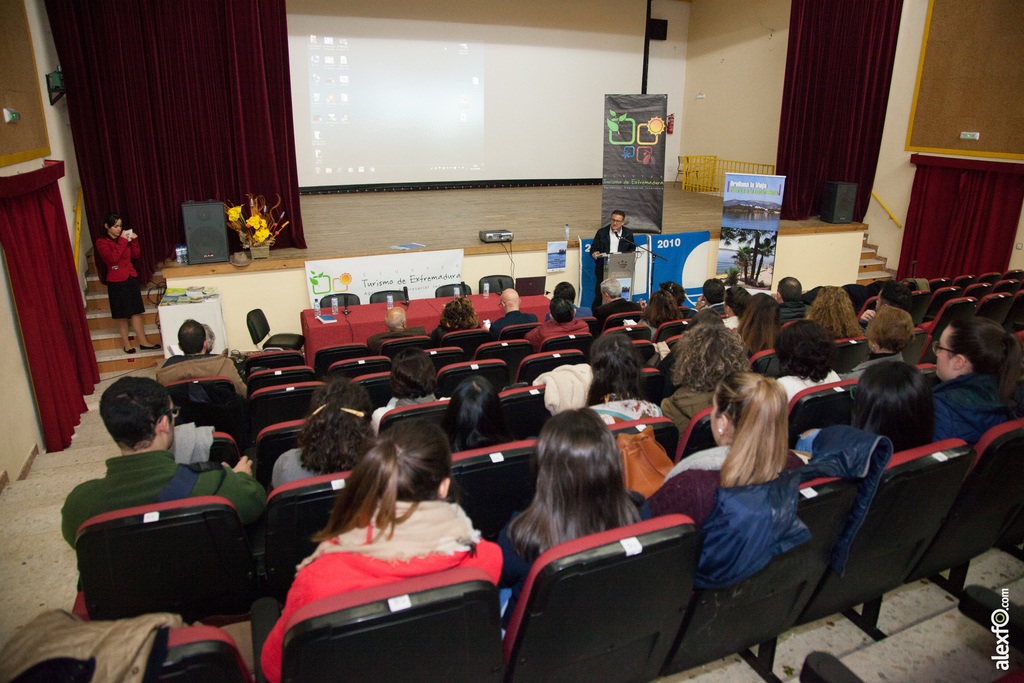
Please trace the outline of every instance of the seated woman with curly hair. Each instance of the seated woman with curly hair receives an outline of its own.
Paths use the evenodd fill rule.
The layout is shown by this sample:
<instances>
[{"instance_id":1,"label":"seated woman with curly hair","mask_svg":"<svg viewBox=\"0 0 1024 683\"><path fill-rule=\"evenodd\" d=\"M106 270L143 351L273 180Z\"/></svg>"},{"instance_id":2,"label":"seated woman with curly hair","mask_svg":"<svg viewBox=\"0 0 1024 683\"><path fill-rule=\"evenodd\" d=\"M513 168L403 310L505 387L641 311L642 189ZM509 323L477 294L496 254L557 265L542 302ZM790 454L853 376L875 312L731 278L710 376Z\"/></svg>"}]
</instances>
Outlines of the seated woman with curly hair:
<instances>
[{"instance_id":1,"label":"seated woman with curly hair","mask_svg":"<svg viewBox=\"0 0 1024 683\"><path fill-rule=\"evenodd\" d=\"M750 355L774 348L781 323L781 317L779 304L771 295L760 293L751 297L737 327L737 331L747 348Z\"/></svg>"},{"instance_id":2,"label":"seated woman with curly hair","mask_svg":"<svg viewBox=\"0 0 1024 683\"><path fill-rule=\"evenodd\" d=\"M779 379L779 383L785 390L789 401L803 389L841 380L833 368L835 352L834 341L830 332L818 323L808 320L799 320L791 323L782 329L776 342L775 350L785 375Z\"/></svg>"},{"instance_id":3,"label":"seated woman with curly hair","mask_svg":"<svg viewBox=\"0 0 1024 683\"><path fill-rule=\"evenodd\" d=\"M456 331L476 329L480 327L480 323L471 300L467 298L461 297L452 300L445 305L441 314L439 324L429 335L434 344L438 345L445 334Z\"/></svg>"},{"instance_id":4,"label":"seated woman with curly hair","mask_svg":"<svg viewBox=\"0 0 1024 683\"><path fill-rule=\"evenodd\" d=\"M746 371L750 368L745 346L737 335L721 325L700 325L682 336L672 349L675 360L671 381L678 388L671 396L661 401L662 414L673 421L680 433L684 433L694 415L712 406L713 393L717 384L726 376L734 372Z\"/></svg>"},{"instance_id":5,"label":"seated woman with curly hair","mask_svg":"<svg viewBox=\"0 0 1024 683\"><path fill-rule=\"evenodd\" d=\"M834 339L841 339L862 337L864 333L859 323L850 298L846 291L839 287L830 287L822 287L817 296L805 314L805 319L818 323L832 334Z\"/></svg>"},{"instance_id":6,"label":"seated woman with curly hair","mask_svg":"<svg viewBox=\"0 0 1024 683\"><path fill-rule=\"evenodd\" d=\"M353 383L347 378L335 378L317 389L311 400L310 413L298 436L298 446L281 454L274 465L271 483L274 488L289 482L314 476L352 470L373 441L373 432L370 425L371 400L363 387Z\"/></svg>"}]
</instances>

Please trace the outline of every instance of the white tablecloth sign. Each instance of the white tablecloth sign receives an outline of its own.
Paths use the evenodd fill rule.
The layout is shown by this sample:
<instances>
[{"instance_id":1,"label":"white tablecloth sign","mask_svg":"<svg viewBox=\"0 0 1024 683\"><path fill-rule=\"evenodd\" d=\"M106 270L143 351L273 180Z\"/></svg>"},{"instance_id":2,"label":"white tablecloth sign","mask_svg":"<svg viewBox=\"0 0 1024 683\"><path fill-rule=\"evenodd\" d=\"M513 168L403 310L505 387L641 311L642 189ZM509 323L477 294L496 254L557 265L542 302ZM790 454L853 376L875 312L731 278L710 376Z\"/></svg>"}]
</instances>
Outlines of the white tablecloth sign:
<instances>
[{"instance_id":1,"label":"white tablecloth sign","mask_svg":"<svg viewBox=\"0 0 1024 683\"><path fill-rule=\"evenodd\" d=\"M165 358L175 355L171 348L178 349L177 337L178 329L185 320L193 319L212 328L216 339L211 353L217 354L229 347L220 296L216 295L199 302L185 304L161 305L158 308L162 342Z\"/></svg>"}]
</instances>

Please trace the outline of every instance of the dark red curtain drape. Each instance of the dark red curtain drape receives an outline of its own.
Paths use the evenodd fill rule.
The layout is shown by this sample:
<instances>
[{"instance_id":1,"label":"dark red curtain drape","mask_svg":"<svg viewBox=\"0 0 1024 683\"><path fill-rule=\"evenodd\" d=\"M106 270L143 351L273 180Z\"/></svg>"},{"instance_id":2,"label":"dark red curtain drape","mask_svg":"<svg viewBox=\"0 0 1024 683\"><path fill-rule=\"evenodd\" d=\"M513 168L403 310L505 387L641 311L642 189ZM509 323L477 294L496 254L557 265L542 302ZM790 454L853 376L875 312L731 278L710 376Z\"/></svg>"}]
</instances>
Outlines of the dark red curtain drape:
<instances>
[{"instance_id":1,"label":"dark red curtain drape","mask_svg":"<svg viewBox=\"0 0 1024 683\"><path fill-rule=\"evenodd\" d=\"M132 0L45 0L66 86L70 119L83 185L84 203L94 241L103 232L102 216L111 209L121 212L125 226L138 232L142 253L139 275L144 283L158 263L173 256L175 245L185 241L180 204L189 200L240 201L246 193L281 196L289 226L277 239L275 247L305 247L299 206L284 0ZM236 234L228 234L231 251L241 249Z\"/></svg>"},{"instance_id":2,"label":"dark red curtain drape","mask_svg":"<svg viewBox=\"0 0 1024 683\"><path fill-rule=\"evenodd\" d=\"M64 162L57 162L36 171L8 177L0 177L0 244L3 248L42 427L46 450L51 453L68 447L81 414L87 410L83 395L92 393L99 376L87 322L57 180L64 175Z\"/></svg>"},{"instance_id":3,"label":"dark red curtain drape","mask_svg":"<svg viewBox=\"0 0 1024 683\"><path fill-rule=\"evenodd\" d=\"M859 183L853 215L855 221L863 220L870 198L884 123L903 0L864 0L856 2L837 0L793 0L776 165L776 173L787 177L781 218L798 221L819 214L823 185L827 180Z\"/></svg>"},{"instance_id":4,"label":"dark red curtain drape","mask_svg":"<svg viewBox=\"0 0 1024 683\"><path fill-rule=\"evenodd\" d=\"M904 233L897 276L901 278L911 276L929 278L1006 271L1024 200L1024 164L992 162L936 157L915 154L910 158L917 166Z\"/></svg>"}]
</instances>

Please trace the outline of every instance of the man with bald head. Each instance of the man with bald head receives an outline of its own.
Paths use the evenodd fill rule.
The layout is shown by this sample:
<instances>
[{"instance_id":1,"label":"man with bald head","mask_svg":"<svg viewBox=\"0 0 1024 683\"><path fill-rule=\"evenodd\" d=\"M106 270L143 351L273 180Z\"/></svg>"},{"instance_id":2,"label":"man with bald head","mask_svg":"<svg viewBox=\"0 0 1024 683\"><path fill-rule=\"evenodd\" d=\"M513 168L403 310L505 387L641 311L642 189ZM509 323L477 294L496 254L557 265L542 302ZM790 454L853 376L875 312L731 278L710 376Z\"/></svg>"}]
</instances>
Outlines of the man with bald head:
<instances>
[{"instance_id":1,"label":"man with bald head","mask_svg":"<svg viewBox=\"0 0 1024 683\"><path fill-rule=\"evenodd\" d=\"M501 330L510 325L539 322L536 315L520 312L520 297L514 289L508 288L501 293L499 307L505 315L492 323L490 329L492 339L498 340Z\"/></svg>"},{"instance_id":2,"label":"man with bald head","mask_svg":"<svg viewBox=\"0 0 1024 683\"><path fill-rule=\"evenodd\" d=\"M379 355L382 342L390 339L424 335L428 334L422 326L406 329L406 310L398 305L386 311L385 322L388 331L370 336L367 340L367 346L373 355Z\"/></svg>"}]
</instances>

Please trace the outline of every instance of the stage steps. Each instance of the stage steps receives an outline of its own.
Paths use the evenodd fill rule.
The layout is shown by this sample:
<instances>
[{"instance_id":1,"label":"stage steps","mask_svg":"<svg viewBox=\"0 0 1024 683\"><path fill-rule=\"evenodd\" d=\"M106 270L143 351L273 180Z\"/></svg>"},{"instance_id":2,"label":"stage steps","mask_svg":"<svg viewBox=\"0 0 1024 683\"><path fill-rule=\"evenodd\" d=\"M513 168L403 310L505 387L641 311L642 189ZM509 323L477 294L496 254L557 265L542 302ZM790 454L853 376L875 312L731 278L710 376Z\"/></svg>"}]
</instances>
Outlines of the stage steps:
<instances>
[{"instance_id":1,"label":"stage steps","mask_svg":"<svg viewBox=\"0 0 1024 683\"><path fill-rule=\"evenodd\" d=\"M129 339L137 346L134 354L125 354L117 329L117 322L109 316L109 302L105 286L99 279L95 269L94 254L90 253L87 258L86 285L86 317L100 374L121 372L157 366L164 358L162 350L143 350L138 348L134 333L129 326ZM157 271L142 292L146 310L142 315L145 332L152 342L160 343L160 333L157 310L157 290L165 281L162 271Z\"/></svg>"},{"instance_id":2,"label":"stage steps","mask_svg":"<svg viewBox=\"0 0 1024 683\"><path fill-rule=\"evenodd\" d=\"M860 258L860 262L857 280L857 284L866 285L877 281L890 280L895 277L895 272L887 267L887 259L877 255L877 246L868 244L866 233L865 235Z\"/></svg>"}]
</instances>

